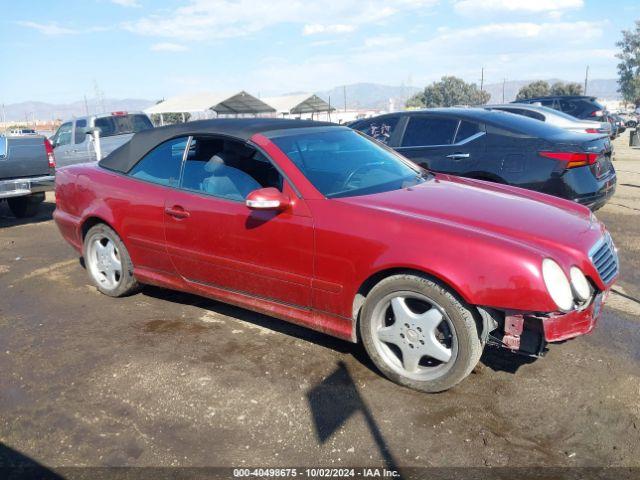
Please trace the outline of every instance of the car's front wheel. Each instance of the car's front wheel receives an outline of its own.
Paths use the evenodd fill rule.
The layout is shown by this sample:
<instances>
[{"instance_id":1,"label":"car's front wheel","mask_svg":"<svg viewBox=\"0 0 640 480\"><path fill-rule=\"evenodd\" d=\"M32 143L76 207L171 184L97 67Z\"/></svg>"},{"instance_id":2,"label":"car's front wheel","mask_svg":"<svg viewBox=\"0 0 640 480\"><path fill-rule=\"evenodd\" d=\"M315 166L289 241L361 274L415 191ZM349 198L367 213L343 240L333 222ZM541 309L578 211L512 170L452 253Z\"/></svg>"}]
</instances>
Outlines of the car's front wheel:
<instances>
[{"instance_id":1,"label":"car's front wheel","mask_svg":"<svg viewBox=\"0 0 640 480\"><path fill-rule=\"evenodd\" d=\"M114 297L122 297L132 293L138 288L138 283L133 275L133 266L127 250L121 239L113 229L104 224L97 224L89 229L85 237L83 249L83 255L90 278L99 291L106 295Z\"/></svg>"},{"instance_id":2,"label":"car's front wheel","mask_svg":"<svg viewBox=\"0 0 640 480\"><path fill-rule=\"evenodd\" d=\"M389 276L376 285L367 296L360 316L360 333L367 352L378 368L390 379L408 387L427 392L439 392L449 389L469 375L478 362L482 353L482 344L473 312L445 287L425 277L411 274Z\"/></svg>"}]
</instances>

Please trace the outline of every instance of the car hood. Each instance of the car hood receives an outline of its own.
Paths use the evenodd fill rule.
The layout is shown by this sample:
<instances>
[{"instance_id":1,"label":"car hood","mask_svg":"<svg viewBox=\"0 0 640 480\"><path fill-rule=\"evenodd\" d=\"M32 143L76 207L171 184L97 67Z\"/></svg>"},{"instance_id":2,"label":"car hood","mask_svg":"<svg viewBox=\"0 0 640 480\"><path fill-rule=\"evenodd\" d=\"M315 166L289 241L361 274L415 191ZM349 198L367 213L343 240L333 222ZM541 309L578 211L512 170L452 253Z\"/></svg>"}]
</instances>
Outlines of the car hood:
<instances>
[{"instance_id":1,"label":"car hood","mask_svg":"<svg viewBox=\"0 0 640 480\"><path fill-rule=\"evenodd\" d=\"M547 254L562 249L568 253L587 252L602 235L602 226L591 214L587 208L569 201L524 189L482 181L439 174L430 178L422 184L413 187L365 196L342 198L341 200L364 207L407 216L413 219L441 223L520 243Z\"/></svg>"}]
</instances>

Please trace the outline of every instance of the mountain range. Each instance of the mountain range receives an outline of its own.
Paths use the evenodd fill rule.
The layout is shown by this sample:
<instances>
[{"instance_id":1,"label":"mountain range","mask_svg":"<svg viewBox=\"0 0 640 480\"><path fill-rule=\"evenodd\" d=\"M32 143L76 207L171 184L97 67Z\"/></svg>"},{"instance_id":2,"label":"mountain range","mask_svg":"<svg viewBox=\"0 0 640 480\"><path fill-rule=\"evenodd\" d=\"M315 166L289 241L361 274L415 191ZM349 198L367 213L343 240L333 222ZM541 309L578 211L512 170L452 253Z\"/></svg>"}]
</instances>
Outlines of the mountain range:
<instances>
[{"instance_id":1,"label":"mountain range","mask_svg":"<svg viewBox=\"0 0 640 480\"><path fill-rule=\"evenodd\" d=\"M104 99L99 101L95 99L87 99L86 105L84 100L69 103L57 104L34 101L27 101L18 103L2 105L4 111L0 111L0 121L3 115L7 122L16 121L31 121L34 119L44 121L49 121L58 119L63 120L74 117L82 116L90 113L116 111L131 111L142 110L154 104L155 101L140 99Z\"/></svg>"},{"instance_id":2,"label":"mountain range","mask_svg":"<svg viewBox=\"0 0 640 480\"><path fill-rule=\"evenodd\" d=\"M127 98L129 99L91 99L62 104L31 101L2 105L3 109L0 113L0 119L4 118L6 122L19 121L65 119L101 111L131 111L142 110L154 104L153 100ZM346 108L351 109L379 110L400 109L408 97L423 89L413 86L393 86L371 83L358 83L316 92L316 94L338 109ZM589 81L587 94L606 100L618 100L620 96L616 79L595 79ZM504 101L509 102L514 100L519 89L531 81L504 81ZM501 103L503 99L503 83L485 84L482 88L492 94L490 103ZM548 79L549 84L560 80Z\"/></svg>"}]
</instances>

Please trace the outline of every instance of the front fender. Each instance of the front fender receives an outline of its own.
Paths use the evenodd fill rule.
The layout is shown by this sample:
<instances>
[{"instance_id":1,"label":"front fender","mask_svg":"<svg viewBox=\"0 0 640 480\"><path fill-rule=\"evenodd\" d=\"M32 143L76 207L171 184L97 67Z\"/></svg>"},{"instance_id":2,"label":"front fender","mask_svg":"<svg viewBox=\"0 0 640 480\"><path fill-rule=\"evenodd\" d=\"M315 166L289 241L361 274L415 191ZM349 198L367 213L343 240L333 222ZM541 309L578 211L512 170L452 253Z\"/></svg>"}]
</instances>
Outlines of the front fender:
<instances>
[{"instance_id":1,"label":"front fender","mask_svg":"<svg viewBox=\"0 0 640 480\"><path fill-rule=\"evenodd\" d=\"M477 239L463 243L453 238L449 238L449 249L440 251L426 250L417 246L397 251L388 251L371 265L368 277L383 271L402 269L420 271L441 281L453 289L469 304L508 310L542 312L550 312L558 310L548 293L542 277L540 268L543 256L512 245L507 248L501 246L499 241L481 242Z\"/></svg>"}]
</instances>

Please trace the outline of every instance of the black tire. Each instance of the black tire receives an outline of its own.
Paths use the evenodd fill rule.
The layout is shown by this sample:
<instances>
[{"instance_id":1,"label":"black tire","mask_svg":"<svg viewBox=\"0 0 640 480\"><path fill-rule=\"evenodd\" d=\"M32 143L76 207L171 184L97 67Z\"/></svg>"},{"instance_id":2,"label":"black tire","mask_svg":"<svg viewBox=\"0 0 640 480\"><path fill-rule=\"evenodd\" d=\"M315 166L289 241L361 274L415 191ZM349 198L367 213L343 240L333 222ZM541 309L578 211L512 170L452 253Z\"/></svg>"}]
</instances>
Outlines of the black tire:
<instances>
[{"instance_id":1,"label":"black tire","mask_svg":"<svg viewBox=\"0 0 640 480\"><path fill-rule=\"evenodd\" d=\"M384 279L373 288L367 296L361 312L360 321L360 332L363 343L371 359L384 375L396 383L421 391L433 393L448 390L468 376L479 361L483 350L481 342L479 324L471 307L466 305L446 287L428 278L415 274L399 274ZM374 316L380 307L394 292L413 292L433 300L438 306L453 327L451 334L456 336L457 348L456 357L445 364L446 368L439 377L426 380L415 379L404 375L391 365L379 351L379 341L374 341L373 332L377 326L377 321Z\"/></svg>"},{"instance_id":2,"label":"black tire","mask_svg":"<svg viewBox=\"0 0 640 480\"><path fill-rule=\"evenodd\" d=\"M126 247L116 232L106 224L100 223L90 228L85 237L83 247L83 255L88 274L92 282L101 293L113 297L124 297L136 292L139 288L139 284L133 275L134 268ZM108 239L114 243L121 266L121 271L116 285L112 286L106 285L101 282L99 273L96 273L95 262L90 256L92 254L90 245L95 241L100 239Z\"/></svg>"},{"instance_id":3,"label":"black tire","mask_svg":"<svg viewBox=\"0 0 640 480\"><path fill-rule=\"evenodd\" d=\"M7 201L12 214L17 218L29 218L35 216L38 212L40 204L44 201L44 194L39 193L21 197L9 198Z\"/></svg>"}]
</instances>

